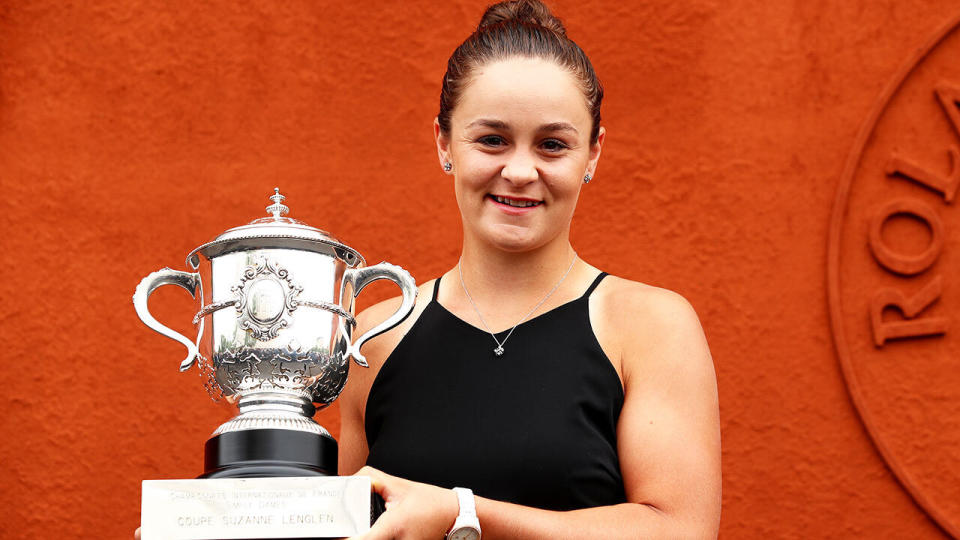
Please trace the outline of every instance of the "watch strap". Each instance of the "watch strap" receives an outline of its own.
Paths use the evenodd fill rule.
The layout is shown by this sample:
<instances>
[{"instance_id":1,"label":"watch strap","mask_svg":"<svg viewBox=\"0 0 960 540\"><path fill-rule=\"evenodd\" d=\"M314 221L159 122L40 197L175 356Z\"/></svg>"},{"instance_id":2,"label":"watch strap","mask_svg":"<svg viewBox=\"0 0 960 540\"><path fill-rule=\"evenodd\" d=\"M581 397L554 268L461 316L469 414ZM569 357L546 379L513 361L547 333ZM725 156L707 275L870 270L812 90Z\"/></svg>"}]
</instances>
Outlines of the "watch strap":
<instances>
[{"instance_id":1,"label":"watch strap","mask_svg":"<svg viewBox=\"0 0 960 540\"><path fill-rule=\"evenodd\" d=\"M465 530L471 530L475 532L474 538L479 540L481 536L481 530L479 520L476 513L475 498L471 490L467 488L459 488L452 488L457 495L459 507L459 513L453 525L447 534L447 538L457 532L461 532Z\"/></svg>"},{"instance_id":2,"label":"watch strap","mask_svg":"<svg viewBox=\"0 0 960 540\"><path fill-rule=\"evenodd\" d=\"M476 516L475 499L472 490L465 488L457 487L452 489L456 494L458 498L459 508L459 513L458 517L468 515Z\"/></svg>"}]
</instances>

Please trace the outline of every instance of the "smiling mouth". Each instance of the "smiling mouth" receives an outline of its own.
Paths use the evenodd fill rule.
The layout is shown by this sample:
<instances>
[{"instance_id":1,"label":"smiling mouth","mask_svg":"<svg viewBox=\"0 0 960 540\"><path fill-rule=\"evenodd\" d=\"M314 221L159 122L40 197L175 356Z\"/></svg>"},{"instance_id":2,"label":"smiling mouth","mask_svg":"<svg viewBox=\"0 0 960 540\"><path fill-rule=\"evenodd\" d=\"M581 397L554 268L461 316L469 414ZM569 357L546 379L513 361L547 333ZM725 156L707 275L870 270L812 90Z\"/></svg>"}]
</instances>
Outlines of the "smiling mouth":
<instances>
[{"instance_id":1,"label":"smiling mouth","mask_svg":"<svg viewBox=\"0 0 960 540\"><path fill-rule=\"evenodd\" d=\"M542 204L542 201L538 201L526 199L517 199L494 195L487 195L493 200L499 203L518 208L525 208L538 206Z\"/></svg>"}]
</instances>

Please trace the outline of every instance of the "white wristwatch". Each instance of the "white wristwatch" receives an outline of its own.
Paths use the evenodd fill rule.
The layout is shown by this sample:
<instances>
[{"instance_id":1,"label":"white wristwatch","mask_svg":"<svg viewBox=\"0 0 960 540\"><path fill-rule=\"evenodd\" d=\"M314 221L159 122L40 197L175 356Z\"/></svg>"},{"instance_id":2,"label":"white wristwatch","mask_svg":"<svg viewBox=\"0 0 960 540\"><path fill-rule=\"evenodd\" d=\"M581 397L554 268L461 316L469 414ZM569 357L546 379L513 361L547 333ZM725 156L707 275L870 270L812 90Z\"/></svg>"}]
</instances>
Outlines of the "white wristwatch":
<instances>
[{"instance_id":1,"label":"white wristwatch","mask_svg":"<svg viewBox=\"0 0 960 540\"><path fill-rule=\"evenodd\" d=\"M452 527L446 536L446 540L480 540L481 536L480 524L476 513L474 495L469 488L452 488L458 497L459 507L459 513Z\"/></svg>"}]
</instances>

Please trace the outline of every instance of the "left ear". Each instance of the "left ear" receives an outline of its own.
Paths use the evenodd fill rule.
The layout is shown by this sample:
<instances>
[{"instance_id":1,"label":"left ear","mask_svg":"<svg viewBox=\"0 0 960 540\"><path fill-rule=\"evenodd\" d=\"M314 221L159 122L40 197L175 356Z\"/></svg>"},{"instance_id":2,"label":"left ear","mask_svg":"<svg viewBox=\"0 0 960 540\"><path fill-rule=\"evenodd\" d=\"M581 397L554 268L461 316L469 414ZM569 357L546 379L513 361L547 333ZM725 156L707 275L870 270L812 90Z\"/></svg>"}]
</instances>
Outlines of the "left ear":
<instances>
[{"instance_id":1,"label":"left ear","mask_svg":"<svg viewBox=\"0 0 960 540\"><path fill-rule=\"evenodd\" d=\"M588 165L585 174L589 174L592 178L596 176L596 170L601 153L602 147L605 137L605 128L601 126L598 131L597 141L590 145Z\"/></svg>"}]
</instances>

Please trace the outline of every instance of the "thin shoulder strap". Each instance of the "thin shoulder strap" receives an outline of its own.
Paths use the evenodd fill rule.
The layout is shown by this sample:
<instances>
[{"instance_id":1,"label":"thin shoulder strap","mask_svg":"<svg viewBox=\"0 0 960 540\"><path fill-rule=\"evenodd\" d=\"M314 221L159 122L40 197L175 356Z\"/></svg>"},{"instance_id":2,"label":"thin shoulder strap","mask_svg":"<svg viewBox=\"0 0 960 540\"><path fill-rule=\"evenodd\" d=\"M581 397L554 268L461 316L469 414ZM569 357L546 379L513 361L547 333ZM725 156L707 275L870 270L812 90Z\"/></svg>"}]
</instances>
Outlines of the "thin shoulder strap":
<instances>
[{"instance_id":1,"label":"thin shoulder strap","mask_svg":"<svg viewBox=\"0 0 960 540\"><path fill-rule=\"evenodd\" d=\"M432 300L433 302L437 302L438 294L440 283L442 276L441 276L437 278L436 278L433 291Z\"/></svg>"},{"instance_id":2,"label":"thin shoulder strap","mask_svg":"<svg viewBox=\"0 0 960 540\"><path fill-rule=\"evenodd\" d=\"M586 291L581 298L585 298L589 297L594 290L600 283L608 274L605 272L601 272L595 279Z\"/></svg>"}]
</instances>

